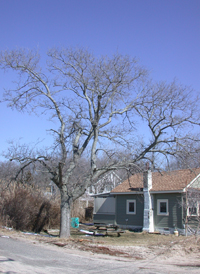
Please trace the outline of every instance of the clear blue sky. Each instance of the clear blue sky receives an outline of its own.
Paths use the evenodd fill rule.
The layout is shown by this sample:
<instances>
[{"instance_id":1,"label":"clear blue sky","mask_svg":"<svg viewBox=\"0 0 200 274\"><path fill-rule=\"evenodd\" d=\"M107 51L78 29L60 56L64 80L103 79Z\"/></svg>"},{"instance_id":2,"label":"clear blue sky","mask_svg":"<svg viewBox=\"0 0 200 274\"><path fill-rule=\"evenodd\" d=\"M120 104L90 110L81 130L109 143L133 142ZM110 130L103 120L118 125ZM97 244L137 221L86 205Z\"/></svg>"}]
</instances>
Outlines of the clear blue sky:
<instances>
[{"instance_id":1,"label":"clear blue sky","mask_svg":"<svg viewBox=\"0 0 200 274\"><path fill-rule=\"evenodd\" d=\"M46 51L53 46L80 46L89 47L96 55L105 54L110 55L117 51L123 54L128 54L138 58L142 64L150 70L153 79L171 81L176 77L182 84L192 86L196 92L200 93L200 0L0 0L0 50L11 49L18 47L39 48L41 55L45 55ZM51 141L46 133L49 125L44 118L26 114L20 114L7 108L5 104L0 104L0 126L1 130L0 145L0 153L8 147L7 141L13 139L17 140L23 136L23 142L31 143L38 139L47 138L46 145ZM0 71L0 100L3 93L3 87L8 87L12 79L11 75L5 75Z\"/></svg>"}]
</instances>

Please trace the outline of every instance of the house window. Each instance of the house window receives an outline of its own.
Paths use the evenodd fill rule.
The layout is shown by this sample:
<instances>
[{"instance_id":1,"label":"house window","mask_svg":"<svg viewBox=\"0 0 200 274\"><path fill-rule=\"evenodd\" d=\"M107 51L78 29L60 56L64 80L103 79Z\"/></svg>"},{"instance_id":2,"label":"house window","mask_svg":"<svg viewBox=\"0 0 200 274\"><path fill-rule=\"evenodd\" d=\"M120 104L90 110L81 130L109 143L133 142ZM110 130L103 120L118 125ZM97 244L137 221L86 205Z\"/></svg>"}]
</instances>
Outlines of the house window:
<instances>
[{"instance_id":1,"label":"house window","mask_svg":"<svg viewBox=\"0 0 200 274\"><path fill-rule=\"evenodd\" d=\"M190 212L188 212L190 216L197 216L197 207L196 206L192 206L188 208L188 211Z\"/></svg>"},{"instance_id":2,"label":"house window","mask_svg":"<svg viewBox=\"0 0 200 274\"><path fill-rule=\"evenodd\" d=\"M198 205L198 202L189 202L188 211L188 216L196 216L200 214L200 202Z\"/></svg>"},{"instance_id":3,"label":"house window","mask_svg":"<svg viewBox=\"0 0 200 274\"><path fill-rule=\"evenodd\" d=\"M136 200L127 200L126 209L126 214L136 214Z\"/></svg>"},{"instance_id":4,"label":"house window","mask_svg":"<svg viewBox=\"0 0 200 274\"><path fill-rule=\"evenodd\" d=\"M157 215L167 215L165 216L169 215L168 208L168 200L166 199L160 199L158 200L157 201Z\"/></svg>"}]
</instances>

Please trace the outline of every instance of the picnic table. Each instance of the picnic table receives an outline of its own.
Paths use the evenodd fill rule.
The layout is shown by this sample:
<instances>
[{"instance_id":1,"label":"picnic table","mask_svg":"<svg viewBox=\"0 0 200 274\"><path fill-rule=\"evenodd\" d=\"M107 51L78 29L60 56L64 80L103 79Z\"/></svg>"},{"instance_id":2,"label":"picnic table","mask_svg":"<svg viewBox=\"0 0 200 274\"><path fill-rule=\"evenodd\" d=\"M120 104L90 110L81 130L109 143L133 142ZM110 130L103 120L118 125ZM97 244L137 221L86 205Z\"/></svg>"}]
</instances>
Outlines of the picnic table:
<instances>
[{"instance_id":1,"label":"picnic table","mask_svg":"<svg viewBox=\"0 0 200 274\"><path fill-rule=\"evenodd\" d=\"M93 232L93 236L94 235L101 233L104 233L105 236L109 236L108 235L113 233L117 233L118 238L120 236L122 235L120 234L125 232L125 231L121 229L120 228L118 225L112 224L94 224L95 228L89 231Z\"/></svg>"}]
</instances>

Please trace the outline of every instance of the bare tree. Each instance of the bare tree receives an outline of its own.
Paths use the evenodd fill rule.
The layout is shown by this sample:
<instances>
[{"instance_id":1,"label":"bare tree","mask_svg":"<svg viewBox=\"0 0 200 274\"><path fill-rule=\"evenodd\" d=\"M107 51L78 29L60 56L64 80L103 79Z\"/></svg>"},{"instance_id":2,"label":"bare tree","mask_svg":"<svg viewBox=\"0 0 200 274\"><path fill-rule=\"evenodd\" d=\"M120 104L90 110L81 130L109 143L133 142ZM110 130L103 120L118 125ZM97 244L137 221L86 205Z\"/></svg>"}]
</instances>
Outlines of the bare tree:
<instances>
[{"instance_id":1,"label":"bare tree","mask_svg":"<svg viewBox=\"0 0 200 274\"><path fill-rule=\"evenodd\" d=\"M193 141L185 142L185 143L182 149L180 147L179 153L176 154L176 157L173 157L170 161L168 168L171 170L182 169L192 168L196 168L200 167L200 145L198 140L198 142L191 140Z\"/></svg>"},{"instance_id":2,"label":"bare tree","mask_svg":"<svg viewBox=\"0 0 200 274\"><path fill-rule=\"evenodd\" d=\"M200 224L200 190L197 188L187 188L184 199L183 198L182 205L184 209L184 213L185 225L186 236L189 234L193 234L197 235L199 234Z\"/></svg>"},{"instance_id":3,"label":"bare tree","mask_svg":"<svg viewBox=\"0 0 200 274\"><path fill-rule=\"evenodd\" d=\"M17 163L8 161L4 161L6 162L0 162L0 192L1 192L7 188L11 182L13 177L15 177L17 172L19 168L19 165Z\"/></svg>"},{"instance_id":4,"label":"bare tree","mask_svg":"<svg viewBox=\"0 0 200 274\"><path fill-rule=\"evenodd\" d=\"M147 72L133 57L116 54L111 57L104 56L97 58L85 49L53 49L48 52L46 70L39 67L40 59L37 52L25 50L3 51L0 56L0 67L5 70L11 69L18 73L18 81L14 90L6 90L4 99L9 102L9 106L15 108L20 111L25 110L39 114L48 114L49 119L58 121L57 128L50 129L55 138L54 148L50 151L43 153L30 150L10 153L9 157L20 162L23 168L36 161L45 167L51 176L51 180L59 187L61 195L61 218L60 237L70 237L70 213L72 202L82 195L85 191L100 176L111 170L129 167L136 164L143 159L152 159L152 153L160 153L165 156L174 155L184 139L192 136L184 131L184 127L188 127L197 124L197 100L192 97L192 91L177 85L173 83L169 85L164 83L156 84L147 81ZM98 155L106 155L108 162L103 166L98 164ZM77 169L83 170L83 175L78 180L74 181ZM89 167L84 166L83 156L88 157L90 162Z\"/></svg>"}]
</instances>

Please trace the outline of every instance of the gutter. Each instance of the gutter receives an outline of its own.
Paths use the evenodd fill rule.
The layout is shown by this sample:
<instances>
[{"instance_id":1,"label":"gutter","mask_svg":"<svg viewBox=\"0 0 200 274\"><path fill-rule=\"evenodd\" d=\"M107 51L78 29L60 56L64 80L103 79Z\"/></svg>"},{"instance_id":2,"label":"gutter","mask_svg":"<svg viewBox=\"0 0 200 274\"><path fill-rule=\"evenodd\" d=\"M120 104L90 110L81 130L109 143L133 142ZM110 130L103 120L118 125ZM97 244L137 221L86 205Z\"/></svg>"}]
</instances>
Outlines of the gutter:
<instances>
[{"instance_id":1,"label":"gutter","mask_svg":"<svg viewBox=\"0 0 200 274\"><path fill-rule=\"evenodd\" d=\"M109 192L105 193L101 193L95 194L90 194L90 197L96 197L100 196L103 197L103 196L107 197L111 195L111 193Z\"/></svg>"},{"instance_id":2,"label":"gutter","mask_svg":"<svg viewBox=\"0 0 200 274\"><path fill-rule=\"evenodd\" d=\"M160 194L175 193L183 193L185 192L184 188L183 190L173 190L169 191L171 190L165 191L151 191L150 189L150 194ZM125 195L140 194L144 194L144 192L142 191L133 191L131 192L113 192L109 194L112 195Z\"/></svg>"},{"instance_id":3,"label":"gutter","mask_svg":"<svg viewBox=\"0 0 200 274\"><path fill-rule=\"evenodd\" d=\"M175 193L183 193L186 191L183 189L181 190L175 190L161 191L151 191L150 189L150 193L153 194L160 194Z\"/></svg>"},{"instance_id":4,"label":"gutter","mask_svg":"<svg viewBox=\"0 0 200 274\"><path fill-rule=\"evenodd\" d=\"M109 193L112 195L125 195L138 194L143 194L143 191L134 191L130 192L115 192Z\"/></svg>"}]
</instances>

